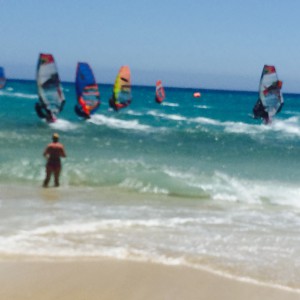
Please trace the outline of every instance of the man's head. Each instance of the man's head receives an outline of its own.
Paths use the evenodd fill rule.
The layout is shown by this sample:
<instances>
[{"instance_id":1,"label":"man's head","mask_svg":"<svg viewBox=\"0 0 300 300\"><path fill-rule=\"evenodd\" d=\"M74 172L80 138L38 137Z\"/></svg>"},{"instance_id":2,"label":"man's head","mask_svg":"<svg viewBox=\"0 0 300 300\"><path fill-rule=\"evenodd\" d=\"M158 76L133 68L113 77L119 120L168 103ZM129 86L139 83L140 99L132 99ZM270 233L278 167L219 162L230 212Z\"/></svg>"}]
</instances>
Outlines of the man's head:
<instances>
[{"instance_id":1,"label":"man's head","mask_svg":"<svg viewBox=\"0 0 300 300\"><path fill-rule=\"evenodd\" d=\"M59 138L59 137L58 133L54 133L52 136L53 143L54 142L58 142Z\"/></svg>"}]
</instances>

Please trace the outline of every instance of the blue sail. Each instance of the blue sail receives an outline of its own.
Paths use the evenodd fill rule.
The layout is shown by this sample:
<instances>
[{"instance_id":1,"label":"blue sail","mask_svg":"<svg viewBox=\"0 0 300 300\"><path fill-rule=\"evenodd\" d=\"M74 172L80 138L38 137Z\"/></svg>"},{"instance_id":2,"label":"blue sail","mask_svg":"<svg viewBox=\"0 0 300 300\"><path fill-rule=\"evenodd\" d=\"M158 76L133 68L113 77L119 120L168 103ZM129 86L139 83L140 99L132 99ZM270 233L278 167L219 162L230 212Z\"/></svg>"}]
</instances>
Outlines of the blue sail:
<instances>
[{"instance_id":1,"label":"blue sail","mask_svg":"<svg viewBox=\"0 0 300 300\"><path fill-rule=\"evenodd\" d=\"M91 68L90 68L89 64L80 62L77 65L76 77L76 81L75 83L76 87L77 101L77 105L75 105L75 112L80 116L85 118L89 118L91 114L92 114L97 110L100 105L100 92L93 73Z\"/></svg>"},{"instance_id":2,"label":"blue sail","mask_svg":"<svg viewBox=\"0 0 300 300\"><path fill-rule=\"evenodd\" d=\"M0 67L0 88L4 88L4 87L6 83L6 79L4 69L3 67Z\"/></svg>"}]
</instances>

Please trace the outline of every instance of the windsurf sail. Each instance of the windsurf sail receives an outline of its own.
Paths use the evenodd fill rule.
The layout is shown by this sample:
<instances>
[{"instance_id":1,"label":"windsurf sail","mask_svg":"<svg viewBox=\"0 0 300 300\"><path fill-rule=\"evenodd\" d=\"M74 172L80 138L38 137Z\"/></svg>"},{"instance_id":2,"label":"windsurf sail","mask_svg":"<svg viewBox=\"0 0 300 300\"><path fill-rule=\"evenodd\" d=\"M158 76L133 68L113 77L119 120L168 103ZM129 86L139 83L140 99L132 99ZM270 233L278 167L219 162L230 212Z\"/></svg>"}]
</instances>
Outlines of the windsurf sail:
<instances>
[{"instance_id":1,"label":"windsurf sail","mask_svg":"<svg viewBox=\"0 0 300 300\"><path fill-rule=\"evenodd\" d=\"M131 77L130 70L128 66L122 66L120 69L115 81L113 89L113 94L109 102L109 105L116 111L123 108L128 106L131 102L132 98L131 89Z\"/></svg>"},{"instance_id":2,"label":"windsurf sail","mask_svg":"<svg viewBox=\"0 0 300 300\"><path fill-rule=\"evenodd\" d=\"M156 83L156 94L155 99L157 103L162 103L162 102L165 98L165 91L161 80L158 80Z\"/></svg>"},{"instance_id":3,"label":"windsurf sail","mask_svg":"<svg viewBox=\"0 0 300 300\"><path fill-rule=\"evenodd\" d=\"M284 103L284 100L281 91L282 85L282 81L278 80L278 77L274 66L265 65L263 69L260 81L259 88L259 98L256 103L253 109L254 118L262 118L267 123L269 123L274 115L280 112Z\"/></svg>"},{"instance_id":4,"label":"windsurf sail","mask_svg":"<svg viewBox=\"0 0 300 300\"><path fill-rule=\"evenodd\" d=\"M51 54L40 54L38 60L36 77L39 100L35 107L37 112L38 116L45 119L50 122L54 122L58 114L62 111L65 101L65 99L60 80L54 58Z\"/></svg>"},{"instance_id":5,"label":"windsurf sail","mask_svg":"<svg viewBox=\"0 0 300 300\"><path fill-rule=\"evenodd\" d=\"M75 112L80 116L86 118L90 118L90 115L96 111L100 105L100 92L93 73L91 68L90 68L89 64L80 62L77 65L76 77L76 81L77 105L75 105Z\"/></svg>"},{"instance_id":6,"label":"windsurf sail","mask_svg":"<svg viewBox=\"0 0 300 300\"><path fill-rule=\"evenodd\" d=\"M3 67L0 67L0 89L4 88L4 87L6 83L6 79L4 69Z\"/></svg>"}]
</instances>

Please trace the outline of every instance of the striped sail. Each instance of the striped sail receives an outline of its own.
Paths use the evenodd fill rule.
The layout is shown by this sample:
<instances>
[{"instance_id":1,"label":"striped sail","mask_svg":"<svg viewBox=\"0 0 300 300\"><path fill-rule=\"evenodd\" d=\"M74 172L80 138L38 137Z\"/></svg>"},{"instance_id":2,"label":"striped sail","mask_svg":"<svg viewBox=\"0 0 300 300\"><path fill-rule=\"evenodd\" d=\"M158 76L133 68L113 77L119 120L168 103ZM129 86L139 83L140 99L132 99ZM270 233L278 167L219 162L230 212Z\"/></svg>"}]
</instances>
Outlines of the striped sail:
<instances>
[{"instance_id":1,"label":"striped sail","mask_svg":"<svg viewBox=\"0 0 300 300\"><path fill-rule=\"evenodd\" d=\"M126 107L130 104L132 99L131 88L131 77L130 70L128 66L122 66L120 69L115 81L112 98L110 100L110 106L114 108L116 110Z\"/></svg>"},{"instance_id":2,"label":"striped sail","mask_svg":"<svg viewBox=\"0 0 300 300\"><path fill-rule=\"evenodd\" d=\"M77 105L75 108L76 113L80 116L84 117L89 118L91 114L95 112L98 108L100 104L100 92L93 73L91 68L90 68L89 64L80 62L77 65L76 77L76 81L75 83L76 87L77 99Z\"/></svg>"}]
</instances>

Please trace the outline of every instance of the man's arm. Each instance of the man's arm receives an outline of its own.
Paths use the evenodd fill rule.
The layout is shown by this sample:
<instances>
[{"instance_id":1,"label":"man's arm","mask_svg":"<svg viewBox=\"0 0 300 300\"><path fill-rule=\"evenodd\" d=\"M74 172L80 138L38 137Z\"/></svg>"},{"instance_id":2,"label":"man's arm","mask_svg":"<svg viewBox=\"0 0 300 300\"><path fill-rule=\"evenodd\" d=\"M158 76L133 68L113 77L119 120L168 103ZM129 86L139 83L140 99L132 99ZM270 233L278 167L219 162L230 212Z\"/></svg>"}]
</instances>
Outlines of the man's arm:
<instances>
[{"instance_id":1,"label":"man's arm","mask_svg":"<svg viewBox=\"0 0 300 300\"><path fill-rule=\"evenodd\" d=\"M61 148L61 157L66 157L66 155L65 150L63 145Z\"/></svg>"},{"instance_id":2,"label":"man's arm","mask_svg":"<svg viewBox=\"0 0 300 300\"><path fill-rule=\"evenodd\" d=\"M48 151L48 146L47 146L44 151L43 154L44 157L48 157L49 152Z\"/></svg>"}]
</instances>

